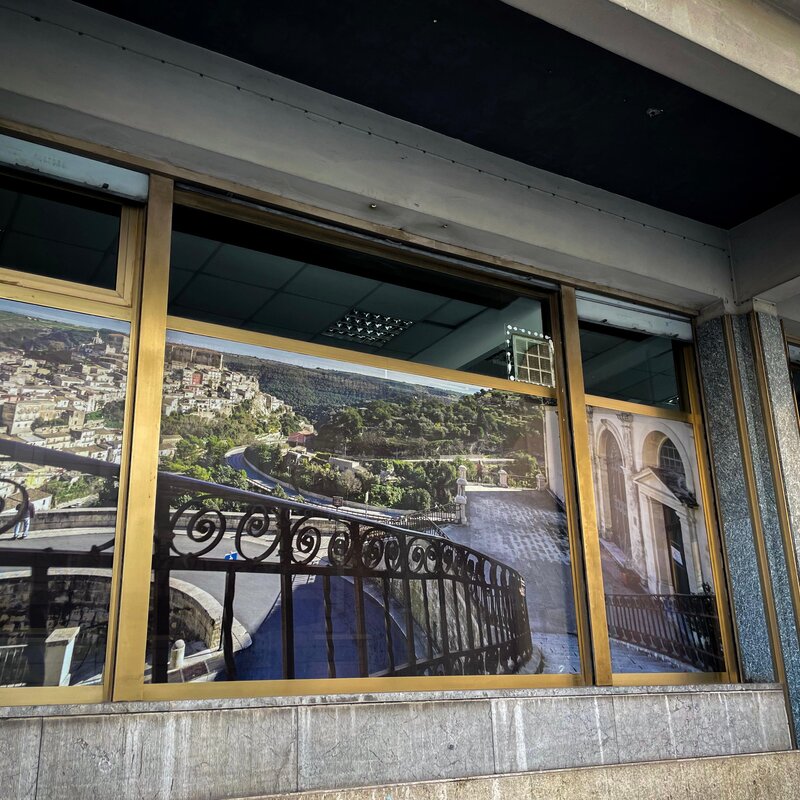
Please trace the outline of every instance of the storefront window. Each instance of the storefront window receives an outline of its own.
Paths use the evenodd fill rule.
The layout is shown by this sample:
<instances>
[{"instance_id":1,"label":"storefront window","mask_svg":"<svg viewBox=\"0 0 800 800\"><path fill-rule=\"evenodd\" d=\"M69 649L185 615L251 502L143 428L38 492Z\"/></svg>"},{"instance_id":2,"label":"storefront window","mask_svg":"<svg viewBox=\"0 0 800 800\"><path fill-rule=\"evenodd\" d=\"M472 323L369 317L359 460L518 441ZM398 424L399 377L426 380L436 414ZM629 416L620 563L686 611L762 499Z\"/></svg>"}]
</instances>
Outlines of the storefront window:
<instances>
[{"instance_id":1,"label":"storefront window","mask_svg":"<svg viewBox=\"0 0 800 800\"><path fill-rule=\"evenodd\" d=\"M97 684L102 681L108 632L112 566L117 520L118 483L128 366L129 323L8 301L0 301L0 538L0 686L68 686Z\"/></svg>"},{"instance_id":2,"label":"storefront window","mask_svg":"<svg viewBox=\"0 0 800 800\"><path fill-rule=\"evenodd\" d=\"M120 233L121 207L111 201L6 174L0 173L0 267L107 289L115 288L117 281L117 261Z\"/></svg>"},{"instance_id":3,"label":"storefront window","mask_svg":"<svg viewBox=\"0 0 800 800\"><path fill-rule=\"evenodd\" d=\"M561 673L577 673L579 665L558 416L553 399L405 372L400 361L394 369L169 331L167 343L148 678L153 681Z\"/></svg>"},{"instance_id":4,"label":"storefront window","mask_svg":"<svg viewBox=\"0 0 800 800\"><path fill-rule=\"evenodd\" d=\"M689 320L674 313L646 309L622 301L586 294L578 301L584 382L586 386L589 444L612 667L614 673L725 672L707 518L699 463L697 433L688 409L698 402L692 395L687 347L693 336Z\"/></svg>"},{"instance_id":5,"label":"storefront window","mask_svg":"<svg viewBox=\"0 0 800 800\"><path fill-rule=\"evenodd\" d=\"M676 365L676 349L679 345L672 338L583 321L579 325L586 393L665 408L681 408L682 401Z\"/></svg>"},{"instance_id":6,"label":"storefront window","mask_svg":"<svg viewBox=\"0 0 800 800\"><path fill-rule=\"evenodd\" d=\"M724 667L710 555L692 426L685 422L625 411L589 406L588 415L606 608L614 672L722 672Z\"/></svg>"}]
</instances>

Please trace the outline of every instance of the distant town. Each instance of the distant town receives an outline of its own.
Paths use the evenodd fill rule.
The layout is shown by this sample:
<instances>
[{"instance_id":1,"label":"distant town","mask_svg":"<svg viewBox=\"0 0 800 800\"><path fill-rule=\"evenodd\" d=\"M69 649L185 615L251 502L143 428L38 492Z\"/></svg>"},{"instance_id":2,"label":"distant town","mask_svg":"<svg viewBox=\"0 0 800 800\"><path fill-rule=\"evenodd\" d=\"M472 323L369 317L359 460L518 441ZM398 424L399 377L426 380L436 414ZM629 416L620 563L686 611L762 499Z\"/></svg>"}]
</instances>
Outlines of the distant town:
<instances>
[{"instance_id":1,"label":"distant town","mask_svg":"<svg viewBox=\"0 0 800 800\"><path fill-rule=\"evenodd\" d=\"M123 416L129 347L129 335L104 329L93 331L20 315L4 315L4 323L16 317L19 333L14 346L7 346L12 334L4 329L5 343L0 352L0 437L109 462L119 462L121 456ZM96 505L104 488L100 479L77 476L56 468L0 461L0 477L25 485L36 510L75 505ZM14 485L3 481L0 485L0 496L14 500ZM50 336L51 330L66 334L62 336ZM112 496L116 490L104 487Z\"/></svg>"},{"instance_id":2,"label":"distant town","mask_svg":"<svg viewBox=\"0 0 800 800\"><path fill-rule=\"evenodd\" d=\"M226 368L224 362L224 353L180 344L168 344L166 349L164 387L162 413L166 416L176 413L191 414L207 419L230 415L235 407L245 401L251 401L251 413L261 416L278 411L292 411L282 400L260 390L257 376Z\"/></svg>"}]
</instances>

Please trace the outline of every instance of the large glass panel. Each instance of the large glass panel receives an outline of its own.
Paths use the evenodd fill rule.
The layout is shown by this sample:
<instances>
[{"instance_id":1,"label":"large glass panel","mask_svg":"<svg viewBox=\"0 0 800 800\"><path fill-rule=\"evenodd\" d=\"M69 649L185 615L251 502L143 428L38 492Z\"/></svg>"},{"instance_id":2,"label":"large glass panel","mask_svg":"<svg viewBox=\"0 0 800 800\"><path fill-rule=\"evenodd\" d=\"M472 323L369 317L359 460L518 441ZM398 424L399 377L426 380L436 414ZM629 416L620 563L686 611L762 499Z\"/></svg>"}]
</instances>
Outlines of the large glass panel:
<instances>
[{"instance_id":1,"label":"large glass panel","mask_svg":"<svg viewBox=\"0 0 800 800\"><path fill-rule=\"evenodd\" d=\"M111 289L116 286L117 262L121 210L118 204L44 184L27 181L0 172L0 267Z\"/></svg>"},{"instance_id":2,"label":"large glass panel","mask_svg":"<svg viewBox=\"0 0 800 800\"><path fill-rule=\"evenodd\" d=\"M150 638L146 678L157 681L577 672L579 663L557 414L551 400L487 388L395 371L169 331L167 342Z\"/></svg>"},{"instance_id":3,"label":"large glass panel","mask_svg":"<svg viewBox=\"0 0 800 800\"><path fill-rule=\"evenodd\" d=\"M548 386L553 386L552 346L547 304L515 291L401 263L274 230L176 206L174 213L170 279L169 314L421 363Z\"/></svg>"},{"instance_id":4,"label":"large glass panel","mask_svg":"<svg viewBox=\"0 0 800 800\"><path fill-rule=\"evenodd\" d=\"M683 422L589 406L588 413L592 460L613 671L618 672L649 672L724 671L724 667L709 546L700 487L692 426Z\"/></svg>"},{"instance_id":5,"label":"large glass panel","mask_svg":"<svg viewBox=\"0 0 800 800\"><path fill-rule=\"evenodd\" d=\"M117 508L118 480L128 363L129 323L0 300L0 535L0 686L52 686L100 683L104 668Z\"/></svg>"},{"instance_id":6,"label":"large glass panel","mask_svg":"<svg viewBox=\"0 0 800 800\"><path fill-rule=\"evenodd\" d=\"M665 336L658 336L637 331L582 321L579 325L585 389L587 394L600 396L672 409L681 408L683 399L676 364L676 356L682 343Z\"/></svg>"}]
</instances>

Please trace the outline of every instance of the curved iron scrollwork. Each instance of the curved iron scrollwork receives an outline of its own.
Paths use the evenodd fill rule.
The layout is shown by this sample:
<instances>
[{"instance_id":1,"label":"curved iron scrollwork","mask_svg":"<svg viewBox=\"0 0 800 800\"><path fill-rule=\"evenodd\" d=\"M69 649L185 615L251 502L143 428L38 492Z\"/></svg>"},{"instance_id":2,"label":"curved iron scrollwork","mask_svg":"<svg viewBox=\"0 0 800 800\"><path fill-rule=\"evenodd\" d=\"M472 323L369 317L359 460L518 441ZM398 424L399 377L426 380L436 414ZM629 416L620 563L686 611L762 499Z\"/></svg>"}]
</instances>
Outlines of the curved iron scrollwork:
<instances>
[{"instance_id":1,"label":"curved iron scrollwork","mask_svg":"<svg viewBox=\"0 0 800 800\"><path fill-rule=\"evenodd\" d=\"M26 518L29 514L30 499L26 488L18 482L8 478L2 477L0 483L9 484L20 494L21 499L16 508L16 514L8 520L4 521L0 528L0 534L4 533L13 528L22 520ZM0 496L0 514L2 514L6 509L10 495Z\"/></svg>"},{"instance_id":2,"label":"curved iron scrollwork","mask_svg":"<svg viewBox=\"0 0 800 800\"><path fill-rule=\"evenodd\" d=\"M152 675L155 682L167 682L170 656L170 574L177 570L218 573L225 579L220 638L229 679L236 676L233 636L236 577L242 573L278 576L280 585L278 608L281 622L282 675L287 678L296 677L294 595L297 578L320 582L326 638L327 674L336 678L341 660L337 649L356 651L358 675L438 675L514 673L531 658L532 645L523 578L514 569L486 554L446 538L433 529L418 530L381 520L162 472L158 476L153 564ZM27 549L4 550L5 563L33 569L34 584L43 586L37 608L47 617L47 571L53 567L111 567L113 539L82 553ZM0 440L0 456L118 480L119 465L7 440ZM5 478L23 498L15 515L3 521L0 532L13 528L26 513L30 500L25 486ZM337 634L335 613L352 615ZM383 620L383 637L376 637L376 620ZM343 586L351 599L342 605ZM333 587L338 587L340 600L337 605Z\"/></svg>"},{"instance_id":3,"label":"curved iron scrollwork","mask_svg":"<svg viewBox=\"0 0 800 800\"><path fill-rule=\"evenodd\" d=\"M327 641L328 675L337 676L337 638L334 632L332 582L341 579L353 587L354 638L347 646L357 648L360 675L445 675L518 672L533 654L524 580L516 570L486 554L439 535L339 510L212 484L162 472L159 477L160 508L154 562L157 586L162 583L160 622L157 600L154 680L167 680L168 592L164 577L174 570L201 569L226 574L226 598L238 572L280 574L284 677L295 677L294 653L293 582L299 575L322 581ZM365 605L377 604L385 621L385 635L379 645L386 651L377 659L389 667L370 668L370 658L375 659L375 636L368 645ZM223 619L223 647L228 640L224 628L232 623L232 597L230 619ZM236 670L232 653L225 653L230 670ZM399 640L404 642L405 655L396 652Z\"/></svg>"}]
</instances>

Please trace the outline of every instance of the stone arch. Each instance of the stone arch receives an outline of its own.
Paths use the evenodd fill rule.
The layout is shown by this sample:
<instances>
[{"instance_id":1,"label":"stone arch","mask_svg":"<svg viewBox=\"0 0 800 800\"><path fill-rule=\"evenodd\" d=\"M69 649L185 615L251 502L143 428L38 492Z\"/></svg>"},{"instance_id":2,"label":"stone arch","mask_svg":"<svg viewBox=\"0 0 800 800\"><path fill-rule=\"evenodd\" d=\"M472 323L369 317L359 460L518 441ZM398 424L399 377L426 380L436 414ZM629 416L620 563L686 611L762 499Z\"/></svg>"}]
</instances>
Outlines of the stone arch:
<instances>
[{"instance_id":1,"label":"stone arch","mask_svg":"<svg viewBox=\"0 0 800 800\"><path fill-rule=\"evenodd\" d=\"M651 564L649 569L651 589L657 593L669 593L686 594L698 591L702 581L702 570L699 553L697 510L671 490L657 493L643 489L647 507L644 526L649 543ZM670 447L672 460L680 460L682 476L686 489L697 498L697 488L695 480L695 460L690 457L687 442L682 440L681 432L662 422L656 422L645 436L641 446L642 467L661 471L663 467L663 448ZM669 482L662 472L661 479Z\"/></svg>"},{"instance_id":2,"label":"stone arch","mask_svg":"<svg viewBox=\"0 0 800 800\"><path fill-rule=\"evenodd\" d=\"M679 453L683 466L687 489L697 497L698 491L695 472L695 459L688 449L679 431L660 420L654 420L652 428L645 436L641 446L641 461L642 467L659 467L659 459L661 448L668 439Z\"/></svg>"}]
</instances>

